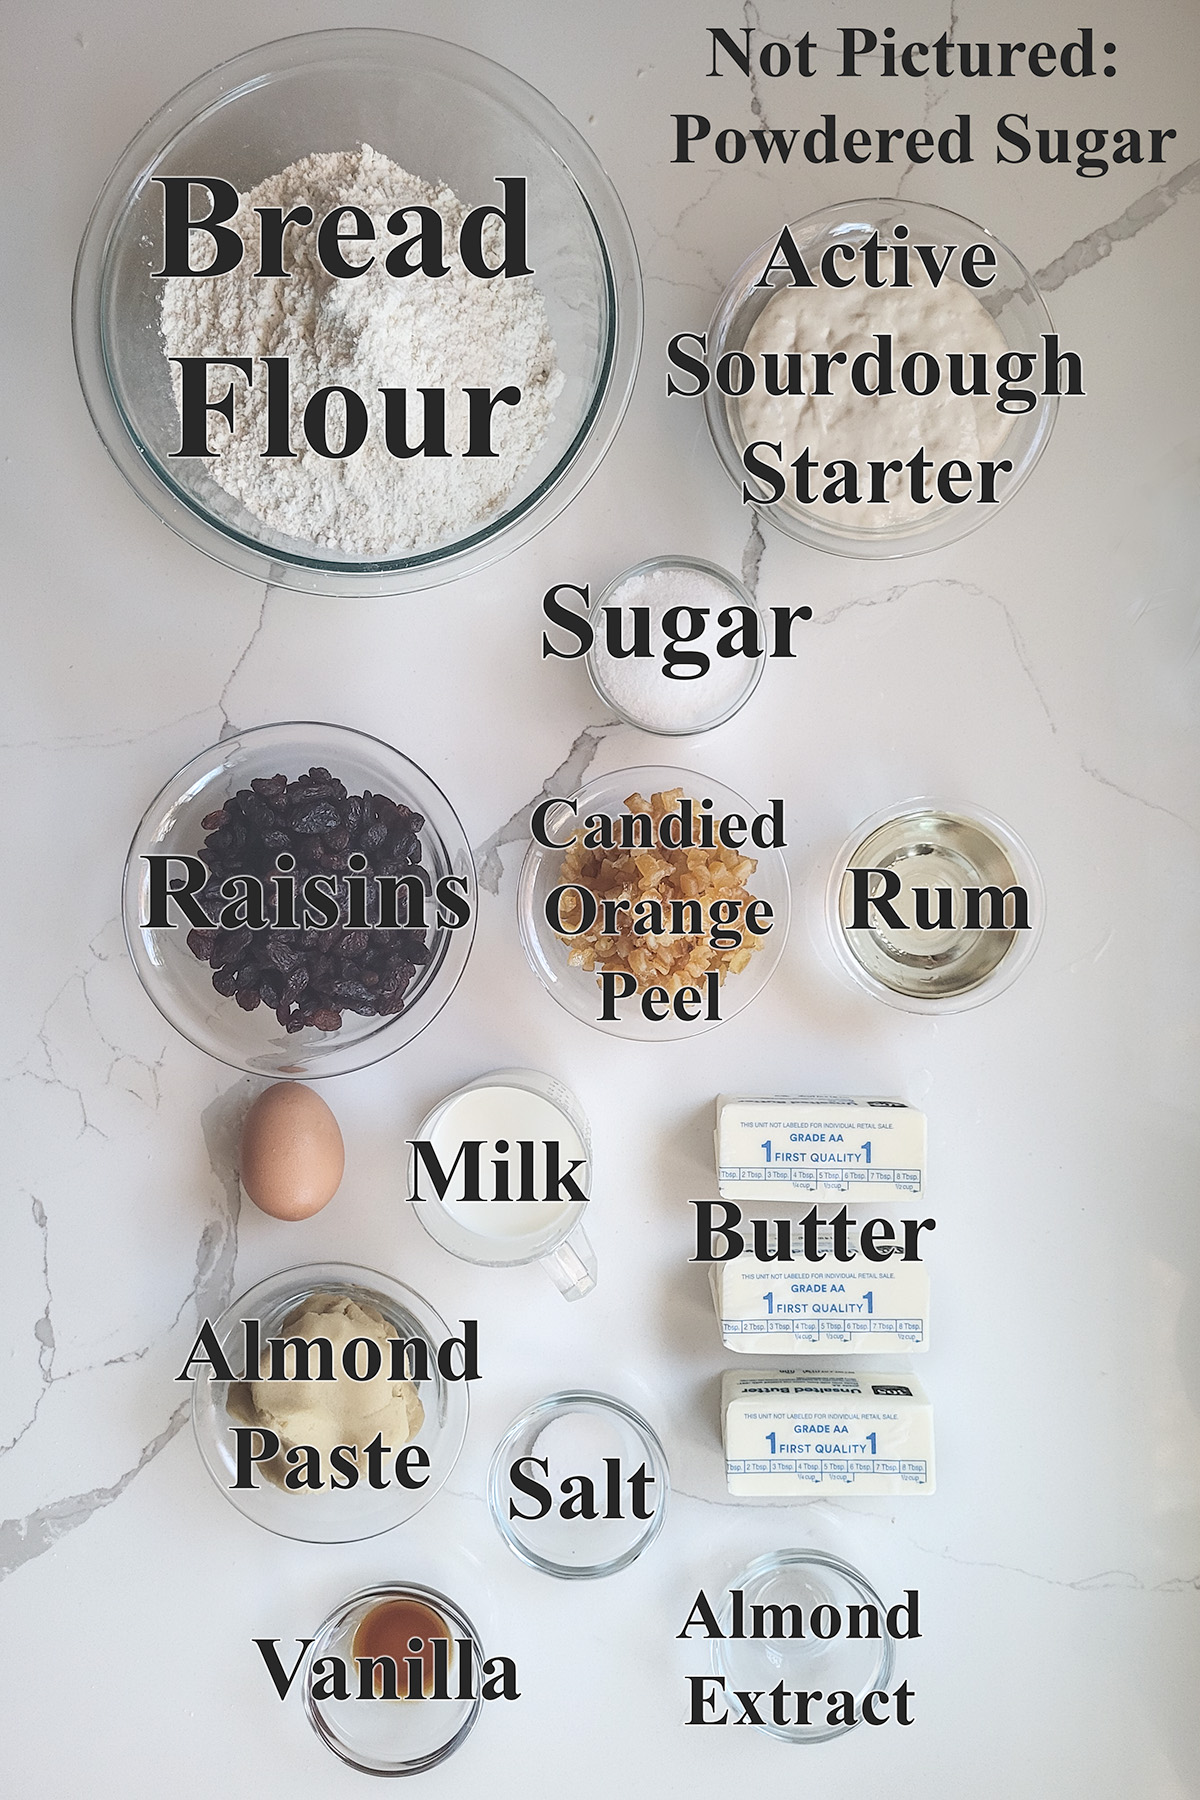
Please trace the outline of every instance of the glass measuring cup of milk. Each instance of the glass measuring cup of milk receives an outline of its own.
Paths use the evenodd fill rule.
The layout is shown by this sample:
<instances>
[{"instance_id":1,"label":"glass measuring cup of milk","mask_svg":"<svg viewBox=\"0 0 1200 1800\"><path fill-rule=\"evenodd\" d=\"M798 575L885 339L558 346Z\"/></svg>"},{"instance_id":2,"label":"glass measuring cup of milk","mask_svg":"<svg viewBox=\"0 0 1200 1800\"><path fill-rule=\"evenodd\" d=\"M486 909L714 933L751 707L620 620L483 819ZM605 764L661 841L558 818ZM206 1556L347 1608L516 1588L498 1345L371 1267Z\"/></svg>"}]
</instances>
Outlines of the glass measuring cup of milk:
<instances>
[{"instance_id":1,"label":"glass measuring cup of milk","mask_svg":"<svg viewBox=\"0 0 1200 1800\"><path fill-rule=\"evenodd\" d=\"M537 1071L509 1068L483 1075L446 1097L426 1118L410 1143L409 1200L426 1231L444 1248L465 1261L495 1268L540 1262L565 1298L574 1301L596 1285L596 1258L581 1225L591 1188L591 1144L589 1123L573 1093L558 1080Z\"/></svg>"}]
</instances>

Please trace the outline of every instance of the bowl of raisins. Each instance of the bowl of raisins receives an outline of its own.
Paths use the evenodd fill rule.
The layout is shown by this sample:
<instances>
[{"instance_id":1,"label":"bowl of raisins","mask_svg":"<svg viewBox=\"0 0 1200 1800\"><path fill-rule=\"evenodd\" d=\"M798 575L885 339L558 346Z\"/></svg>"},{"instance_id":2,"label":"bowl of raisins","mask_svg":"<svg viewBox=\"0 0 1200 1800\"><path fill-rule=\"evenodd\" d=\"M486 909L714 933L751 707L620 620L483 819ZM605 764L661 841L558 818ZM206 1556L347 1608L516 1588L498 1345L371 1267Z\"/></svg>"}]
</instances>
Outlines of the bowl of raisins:
<instances>
[{"instance_id":1,"label":"bowl of raisins","mask_svg":"<svg viewBox=\"0 0 1200 1800\"><path fill-rule=\"evenodd\" d=\"M474 932L477 894L471 850L454 808L430 777L396 749L357 730L320 723L280 723L241 732L201 753L176 774L150 804L134 836L125 867L123 907L126 942L141 984L165 1018L195 1046L245 1073L306 1080L365 1067L411 1041L445 1006L465 967Z\"/></svg>"}]
</instances>

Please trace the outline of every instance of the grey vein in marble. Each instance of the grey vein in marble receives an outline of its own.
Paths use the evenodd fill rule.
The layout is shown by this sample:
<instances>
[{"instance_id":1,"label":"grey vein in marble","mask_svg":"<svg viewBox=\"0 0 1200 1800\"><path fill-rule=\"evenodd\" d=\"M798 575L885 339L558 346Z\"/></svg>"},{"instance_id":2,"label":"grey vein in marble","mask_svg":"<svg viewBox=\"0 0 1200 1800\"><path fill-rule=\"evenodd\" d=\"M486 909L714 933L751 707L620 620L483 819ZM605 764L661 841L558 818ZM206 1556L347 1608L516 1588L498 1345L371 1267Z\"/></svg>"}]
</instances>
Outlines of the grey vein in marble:
<instances>
[{"instance_id":1,"label":"grey vein in marble","mask_svg":"<svg viewBox=\"0 0 1200 1800\"><path fill-rule=\"evenodd\" d=\"M931 75L927 79L921 124L923 128L929 128L933 112L943 96L948 90L948 83L939 81ZM951 0L947 34L952 43L955 39L958 27L958 0ZM904 184L919 166L909 159L896 184L896 198L900 197Z\"/></svg>"},{"instance_id":2,"label":"grey vein in marble","mask_svg":"<svg viewBox=\"0 0 1200 1800\"><path fill-rule=\"evenodd\" d=\"M88 945L88 963L75 968L52 997L43 1012L35 1038L35 1045L16 1067L16 1074L30 1078L47 1087L57 1087L74 1097L80 1109L81 1121L78 1135L82 1137L90 1131L101 1137L108 1136L89 1116L83 1088L63 1077L58 1071L50 1025L54 1010L77 982L89 1023L110 1057L103 1084L111 1086L115 1072L121 1063L130 1063L143 1070L148 1077L153 1093L152 1107L156 1110L161 1098L159 1079L165 1056L165 1046L154 1062L113 1041L102 1028L93 1005L89 984L98 966L113 960L101 946L106 933L120 931L120 918L114 913L93 936ZM35 1051L40 1049L42 1067L34 1066ZM127 1086L127 1090L136 1098L146 1100L144 1095Z\"/></svg>"},{"instance_id":3,"label":"grey vein in marble","mask_svg":"<svg viewBox=\"0 0 1200 1800\"><path fill-rule=\"evenodd\" d=\"M20 1519L9 1519L0 1523L0 1580L51 1548L60 1538L84 1523L97 1511L116 1500L143 1469L179 1431L190 1408L190 1399L177 1406L163 1430L144 1448L135 1464L114 1483L53 1502Z\"/></svg>"},{"instance_id":4,"label":"grey vein in marble","mask_svg":"<svg viewBox=\"0 0 1200 1800\"><path fill-rule=\"evenodd\" d=\"M892 605L923 588L951 589L975 599L986 600L998 608L1004 617L1018 662L1036 696L1052 734L1057 735L1057 726L1034 673L1028 652L1008 605L996 595L974 583L951 577L926 577L910 583L897 584L881 594L856 598L845 601L813 620L813 624L827 625L851 610Z\"/></svg>"},{"instance_id":5,"label":"grey vein in marble","mask_svg":"<svg viewBox=\"0 0 1200 1800\"><path fill-rule=\"evenodd\" d=\"M212 709L209 705L189 712L174 719L153 724L133 733L122 732L117 729L87 733L56 736L40 735L34 738L0 741L0 751L84 749L100 749L121 748L139 744L160 732L209 715Z\"/></svg>"},{"instance_id":6,"label":"grey vein in marble","mask_svg":"<svg viewBox=\"0 0 1200 1800\"><path fill-rule=\"evenodd\" d=\"M58 1003L73 985L78 982L87 1005L85 976L83 971L77 969L63 983L53 996L45 1009L35 1037L36 1048L40 1050L43 1065L40 1069L34 1065L35 1050L31 1049L17 1070L18 1074L29 1078L46 1087L55 1087L74 1097L80 1112L79 1138L93 1132L104 1139L108 1135L90 1118L83 1089L59 1073L49 1032L49 1020Z\"/></svg>"},{"instance_id":7,"label":"grey vein in marble","mask_svg":"<svg viewBox=\"0 0 1200 1800\"><path fill-rule=\"evenodd\" d=\"M586 727L575 739L565 758L548 777L537 794L517 808L507 821L480 846L476 853L476 866L479 883L489 894L498 895L503 872L502 849L511 844L522 842L528 837L530 812L539 800L573 793L579 788L601 744L611 732L621 728L621 720L608 720L599 724Z\"/></svg>"},{"instance_id":8,"label":"grey vein in marble","mask_svg":"<svg viewBox=\"0 0 1200 1800\"><path fill-rule=\"evenodd\" d=\"M30 1195L32 1214L41 1240L43 1290L45 1298L43 1311L33 1326L33 1334L38 1346L37 1361L42 1384L29 1417L13 1437L0 1446L1 1457L21 1441L36 1421L46 1394L54 1380L55 1335L51 1315L48 1232L47 1214L37 1195Z\"/></svg>"},{"instance_id":9,"label":"grey vein in marble","mask_svg":"<svg viewBox=\"0 0 1200 1800\"><path fill-rule=\"evenodd\" d=\"M175 1328L191 1301L197 1324L204 1318L214 1319L227 1308L232 1296L237 1249L240 1190L236 1159L242 1119L260 1084L247 1077L210 1104L200 1120L213 1173L222 1189L221 1216L207 1222L197 1244L194 1279L166 1332L146 1346L103 1364L141 1360ZM49 1549L63 1536L86 1522L95 1512L113 1503L180 1430L190 1410L190 1397L177 1404L164 1425L142 1448L135 1462L113 1482L48 1503L25 1516L0 1522L0 1580ZM75 1370L58 1374L53 1370L54 1339L45 1211L34 1198L34 1216L43 1236L46 1301L44 1312L35 1325L43 1387L31 1418L14 1443L29 1429L50 1386L83 1371Z\"/></svg>"},{"instance_id":10,"label":"grey vein in marble","mask_svg":"<svg viewBox=\"0 0 1200 1800\"><path fill-rule=\"evenodd\" d=\"M1149 810L1160 813L1180 824L1190 833L1195 834L1197 830L1196 824L1169 808L1133 792L1114 781L1087 761L1081 752L1079 759L1081 769L1086 776L1114 792L1121 797Z\"/></svg>"},{"instance_id":11,"label":"grey vein in marble","mask_svg":"<svg viewBox=\"0 0 1200 1800\"><path fill-rule=\"evenodd\" d=\"M756 599L763 555L765 551L765 542L760 516L755 512L752 516L751 527L743 551L741 563L741 579L744 586Z\"/></svg>"},{"instance_id":12,"label":"grey vein in marble","mask_svg":"<svg viewBox=\"0 0 1200 1800\"><path fill-rule=\"evenodd\" d=\"M1120 1590L1150 1594L1200 1591L1200 1575L1169 1578L1159 1582L1148 1581L1131 1570L1119 1569L1101 1571L1087 1576L1075 1578L1057 1577L994 1560L965 1558L954 1554L947 1549L938 1550L909 1538L916 1549L939 1560L968 1568L988 1570L1014 1575L1049 1586L1077 1592Z\"/></svg>"},{"instance_id":13,"label":"grey vein in marble","mask_svg":"<svg viewBox=\"0 0 1200 1800\"><path fill-rule=\"evenodd\" d=\"M1074 242L1059 256L1034 274L1033 280L1043 293L1054 292L1075 276L1089 269L1109 255L1116 244L1132 237L1159 218L1185 194L1200 192L1200 160L1196 160L1138 198L1115 219Z\"/></svg>"},{"instance_id":14,"label":"grey vein in marble","mask_svg":"<svg viewBox=\"0 0 1200 1800\"><path fill-rule=\"evenodd\" d=\"M253 649L263 629L268 601L272 591L269 583L265 585L256 624L234 664L217 700L217 708L222 721L218 741L223 742L227 739L238 734L243 728L232 721L228 712L226 703L232 687Z\"/></svg>"}]
</instances>

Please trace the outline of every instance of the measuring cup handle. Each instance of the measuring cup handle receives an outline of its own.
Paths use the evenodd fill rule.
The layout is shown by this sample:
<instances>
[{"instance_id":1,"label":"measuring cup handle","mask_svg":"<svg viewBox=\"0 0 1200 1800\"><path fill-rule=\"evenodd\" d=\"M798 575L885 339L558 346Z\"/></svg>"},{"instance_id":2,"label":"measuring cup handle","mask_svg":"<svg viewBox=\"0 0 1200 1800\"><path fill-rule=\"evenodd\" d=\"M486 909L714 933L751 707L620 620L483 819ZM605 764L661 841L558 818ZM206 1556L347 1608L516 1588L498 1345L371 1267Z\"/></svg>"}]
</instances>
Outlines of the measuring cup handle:
<instances>
[{"instance_id":1,"label":"measuring cup handle","mask_svg":"<svg viewBox=\"0 0 1200 1800\"><path fill-rule=\"evenodd\" d=\"M595 1254L582 1228L578 1226L571 1236L540 1261L566 1300L575 1300L589 1293L596 1285L597 1262Z\"/></svg>"}]
</instances>

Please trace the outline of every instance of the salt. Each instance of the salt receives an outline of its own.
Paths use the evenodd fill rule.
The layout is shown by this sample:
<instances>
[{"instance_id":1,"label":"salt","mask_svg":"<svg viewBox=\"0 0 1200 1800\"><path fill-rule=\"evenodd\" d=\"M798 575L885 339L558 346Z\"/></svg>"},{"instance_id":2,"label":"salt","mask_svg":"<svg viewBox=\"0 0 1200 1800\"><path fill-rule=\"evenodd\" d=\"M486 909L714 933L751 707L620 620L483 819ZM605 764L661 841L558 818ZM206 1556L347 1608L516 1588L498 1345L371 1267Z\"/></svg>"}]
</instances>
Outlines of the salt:
<instances>
[{"instance_id":1,"label":"salt","mask_svg":"<svg viewBox=\"0 0 1200 1800\"><path fill-rule=\"evenodd\" d=\"M761 625L749 596L720 571L682 560L633 570L605 593L592 618L596 633L588 663L598 691L628 721L650 732L675 736L705 730L729 717L748 699L762 670ZM642 608L648 613L652 656L614 656L608 648L604 614L609 608ZM733 606L753 614L760 648L758 655L718 656L716 645L743 621L737 612L731 624L719 625L718 614ZM693 608L707 613L701 633L687 642L681 632L669 633L664 620L676 608ZM698 675L690 659L696 651L707 660L707 669ZM623 621L623 644L629 645L634 626L629 618ZM690 621L676 620L686 634Z\"/></svg>"}]
</instances>

